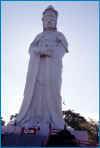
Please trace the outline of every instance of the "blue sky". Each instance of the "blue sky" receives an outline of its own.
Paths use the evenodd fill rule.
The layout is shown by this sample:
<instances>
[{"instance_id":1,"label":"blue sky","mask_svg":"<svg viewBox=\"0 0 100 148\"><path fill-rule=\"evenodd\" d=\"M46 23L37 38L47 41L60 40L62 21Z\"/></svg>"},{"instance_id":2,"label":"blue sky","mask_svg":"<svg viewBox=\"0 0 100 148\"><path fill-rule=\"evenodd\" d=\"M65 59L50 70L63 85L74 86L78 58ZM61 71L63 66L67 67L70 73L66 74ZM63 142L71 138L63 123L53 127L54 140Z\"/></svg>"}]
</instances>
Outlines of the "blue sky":
<instances>
[{"instance_id":1,"label":"blue sky","mask_svg":"<svg viewBox=\"0 0 100 148\"><path fill-rule=\"evenodd\" d=\"M47 6L52 4L58 11L59 14L57 27L60 32L63 32L68 41L69 45L69 54L65 55L63 59L63 68L62 79L63 79L61 92L63 101L66 105L63 105L63 109L71 109L87 117L90 117L94 119L98 119L99 107L99 55L99 27L98 10L99 12L98 2L60 2L62 1L56 2L52 2L2 2L2 45L1 57L2 63L2 83L1 106L1 114L3 118L7 121L9 120L9 116L19 111L23 98L23 94L25 83L29 59L28 49L30 44L34 39L38 33L42 32L42 23L41 19L42 17L42 13Z\"/></svg>"}]
</instances>

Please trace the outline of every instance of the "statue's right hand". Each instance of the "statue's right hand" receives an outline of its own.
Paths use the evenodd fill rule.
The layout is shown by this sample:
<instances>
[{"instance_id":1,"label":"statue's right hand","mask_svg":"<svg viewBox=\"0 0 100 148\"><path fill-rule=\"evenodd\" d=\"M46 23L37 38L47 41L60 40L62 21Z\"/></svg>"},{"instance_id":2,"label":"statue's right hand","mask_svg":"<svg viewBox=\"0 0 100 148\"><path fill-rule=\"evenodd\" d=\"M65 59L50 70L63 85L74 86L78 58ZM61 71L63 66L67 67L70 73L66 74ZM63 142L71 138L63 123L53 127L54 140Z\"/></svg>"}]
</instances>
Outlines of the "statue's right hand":
<instances>
[{"instance_id":1,"label":"statue's right hand","mask_svg":"<svg viewBox=\"0 0 100 148\"><path fill-rule=\"evenodd\" d=\"M42 58L51 57L48 55L42 54L41 53L40 58Z\"/></svg>"}]
</instances>

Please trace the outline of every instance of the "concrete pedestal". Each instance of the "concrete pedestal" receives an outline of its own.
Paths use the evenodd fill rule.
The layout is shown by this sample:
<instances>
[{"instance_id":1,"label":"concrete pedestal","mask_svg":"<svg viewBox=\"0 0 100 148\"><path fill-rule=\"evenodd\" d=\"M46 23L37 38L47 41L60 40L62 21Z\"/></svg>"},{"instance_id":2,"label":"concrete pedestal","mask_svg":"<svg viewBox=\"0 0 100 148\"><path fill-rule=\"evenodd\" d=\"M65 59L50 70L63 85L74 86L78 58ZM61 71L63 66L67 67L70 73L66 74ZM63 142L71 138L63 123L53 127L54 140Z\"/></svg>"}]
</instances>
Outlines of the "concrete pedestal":
<instances>
[{"instance_id":1,"label":"concrete pedestal","mask_svg":"<svg viewBox=\"0 0 100 148\"><path fill-rule=\"evenodd\" d=\"M28 135L20 135L14 134L11 134L7 135L2 135L2 146L8 146L6 147L11 146L15 147L14 146L16 147L17 146L42 146L44 144L46 137L41 136L37 135L38 136Z\"/></svg>"}]
</instances>

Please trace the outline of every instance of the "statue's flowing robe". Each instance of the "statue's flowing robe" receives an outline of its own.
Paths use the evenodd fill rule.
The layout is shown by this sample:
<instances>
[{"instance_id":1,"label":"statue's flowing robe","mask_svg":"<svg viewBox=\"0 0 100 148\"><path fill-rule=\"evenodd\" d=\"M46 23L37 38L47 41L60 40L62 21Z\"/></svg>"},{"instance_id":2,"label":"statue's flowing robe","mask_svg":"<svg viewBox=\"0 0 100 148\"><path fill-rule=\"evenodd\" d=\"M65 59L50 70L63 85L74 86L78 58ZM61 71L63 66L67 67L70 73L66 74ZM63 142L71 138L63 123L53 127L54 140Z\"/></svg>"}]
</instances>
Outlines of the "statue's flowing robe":
<instances>
[{"instance_id":1,"label":"statue's flowing robe","mask_svg":"<svg viewBox=\"0 0 100 148\"><path fill-rule=\"evenodd\" d=\"M51 123L52 127L57 128L63 128L64 126L64 121L62 117L62 115L61 102L62 102L60 94L61 84L62 61L62 58L67 51L68 53L68 45L66 40L63 34L55 31L53 32L46 31L39 34L31 44L29 49L30 57L26 82L24 93L24 97L20 111L16 119L16 123L20 126L23 127L33 127L38 123L44 123L48 124ZM41 56L41 55L45 55L46 56Z\"/></svg>"}]
</instances>

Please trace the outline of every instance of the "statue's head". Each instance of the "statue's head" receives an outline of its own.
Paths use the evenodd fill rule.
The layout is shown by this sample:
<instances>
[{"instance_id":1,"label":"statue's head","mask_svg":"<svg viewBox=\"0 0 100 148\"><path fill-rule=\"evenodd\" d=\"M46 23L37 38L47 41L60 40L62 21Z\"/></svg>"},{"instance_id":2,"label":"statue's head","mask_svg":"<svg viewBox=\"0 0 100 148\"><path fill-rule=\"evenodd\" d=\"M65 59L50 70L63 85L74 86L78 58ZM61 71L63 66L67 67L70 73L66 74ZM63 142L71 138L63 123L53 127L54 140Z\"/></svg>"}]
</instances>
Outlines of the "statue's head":
<instances>
[{"instance_id":1,"label":"statue's head","mask_svg":"<svg viewBox=\"0 0 100 148\"><path fill-rule=\"evenodd\" d=\"M48 8L47 7L43 13L42 22L43 20L43 28L44 32L46 30L56 30L57 22L58 12L50 5Z\"/></svg>"}]
</instances>

